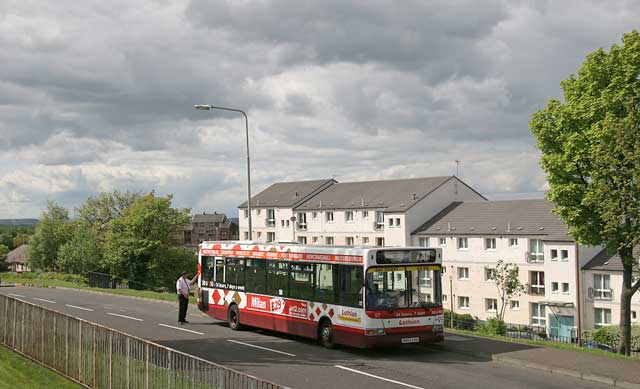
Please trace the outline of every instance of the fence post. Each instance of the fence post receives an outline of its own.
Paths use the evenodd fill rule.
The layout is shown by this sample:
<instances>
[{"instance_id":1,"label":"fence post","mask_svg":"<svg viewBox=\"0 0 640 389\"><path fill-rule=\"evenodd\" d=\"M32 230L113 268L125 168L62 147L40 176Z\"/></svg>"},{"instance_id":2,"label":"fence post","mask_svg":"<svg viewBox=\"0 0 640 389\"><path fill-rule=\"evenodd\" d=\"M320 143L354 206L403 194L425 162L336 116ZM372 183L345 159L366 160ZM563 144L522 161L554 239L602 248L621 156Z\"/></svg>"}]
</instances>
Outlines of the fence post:
<instances>
[{"instance_id":1,"label":"fence post","mask_svg":"<svg viewBox=\"0 0 640 389\"><path fill-rule=\"evenodd\" d=\"M93 380L92 378L93 387L96 387L97 373L96 348L97 350L96 337L96 326L94 325L92 326L93 330L92 342L93 348L93 353L92 351L93 357Z\"/></svg>"},{"instance_id":2,"label":"fence post","mask_svg":"<svg viewBox=\"0 0 640 389\"><path fill-rule=\"evenodd\" d=\"M53 356L52 360L54 360L55 361L57 357L57 346L56 348L57 342L56 343L57 333L57 315L53 315Z\"/></svg>"},{"instance_id":3,"label":"fence post","mask_svg":"<svg viewBox=\"0 0 640 389\"><path fill-rule=\"evenodd\" d=\"M17 325L17 304L15 299L13 302L14 309L13 310L13 319L14 317L13 324L12 332L13 334L12 347L16 347L16 333L17 333L16 329Z\"/></svg>"},{"instance_id":4,"label":"fence post","mask_svg":"<svg viewBox=\"0 0 640 389\"><path fill-rule=\"evenodd\" d=\"M168 365L167 372L168 382L167 389L171 389L171 371L172 367L171 358L171 351L168 351L167 354L168 358L168 362L167 367Z\"/></svg>"},{"instance_id":5,"label":"fence post","mask_svg":"<svg viewBox=\"0 0 640 389\"><path fill-rule=\"evenodd\" d=\"M126 385L127 389L129 387L130 379L130 338L126 336Z\"/></svg>"},{"instance_id":6,"label":"fence post","mask_svg":"<svg viewBox=\"0 0 640 389\"><path fill-rule=\"evenodd\" d=\"M42 309L40 310L41 314L40 320L41 334L41 360L44 361L45 355L45 311L46 310Z\"/></svg>"},{"instance_id":7,"label":"fence post","mask_svg":"<svg viewBox=\"0 0 640 389\"><path fill-rule=\"evenodd\" d=\"M24 335L25 317L26 309L26 305L22 304L21 307L22 307L21 312L21 318L20 339L20 352L21 350L24 354L24 340L25 336Z\"/></svg>"},{"instance_id":8,"label":"fence post","mask_svg":"<svg viewBox=\"0 0 640 389\"><path fill-rule=\"evenodd\" d=\"M69 375L68 364L69 355L68 351L69 335L69 321L68 317L65 317L65 368L65 374Z\"/></svg>"},{"instance_id":9,"label":"fence post","mask_svg":"<svg viewBox=\"0 0 640 389\"><path fill-rule=\"evenodd\" d=\"M78 343L79 341L78 369L78 373L79 381L83 382L83 357L82 353L83 349L83 343L82 330L83 322L79 322L79 338Z\"/></svg>"},{"instance_id":10,"label":"fence post","mask_svg":"<svg viewBox=\"0 0 640 389\"><path fill-rule=\"evenodd\" d=\"M145 342L145 388L148 389L149 387L149 344Z\"/></svg>"},{"instance_id":11,"label":"fence post","mask_svg":"<svg viewBox=\"0 0 640 389\"><path fill-rule=\"evenodd\" d=\"M109 389L113 388L112 387L112 362L113 342L113 332L110 331L109 334L109 381L108 379L109 385Z\"/></svg>"}]
</instances>

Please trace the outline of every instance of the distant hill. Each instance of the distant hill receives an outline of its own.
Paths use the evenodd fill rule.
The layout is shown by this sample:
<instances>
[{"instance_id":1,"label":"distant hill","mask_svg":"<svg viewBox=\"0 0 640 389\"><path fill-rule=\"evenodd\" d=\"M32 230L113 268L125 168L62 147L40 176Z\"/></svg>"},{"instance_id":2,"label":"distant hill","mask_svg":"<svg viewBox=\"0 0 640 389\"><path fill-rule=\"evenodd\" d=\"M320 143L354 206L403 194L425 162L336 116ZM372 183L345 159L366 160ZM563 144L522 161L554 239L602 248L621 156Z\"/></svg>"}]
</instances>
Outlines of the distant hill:
<instances>
[{"instance_id":1,"label":"distant hill","mask_svg":"<svg viewBox=\"0 0 640 389\"><path fill-rule=\"evenodd\" d=\"M39 219L0 219L0 226L34 226L38 223Z\"/></svg>"}]
</instances>

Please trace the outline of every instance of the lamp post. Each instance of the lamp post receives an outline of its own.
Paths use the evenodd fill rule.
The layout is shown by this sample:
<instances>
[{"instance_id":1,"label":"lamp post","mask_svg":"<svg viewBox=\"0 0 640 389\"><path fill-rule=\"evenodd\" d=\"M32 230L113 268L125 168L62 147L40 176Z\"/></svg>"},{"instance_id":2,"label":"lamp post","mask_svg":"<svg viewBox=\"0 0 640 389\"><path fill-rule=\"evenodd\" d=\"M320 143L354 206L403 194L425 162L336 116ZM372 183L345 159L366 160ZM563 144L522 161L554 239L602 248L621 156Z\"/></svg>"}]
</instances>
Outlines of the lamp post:
<instances>
[{"instance_id":1,"label":"lamp post","mask_svg":"<svg viewBox=\"0 0 640 389\"><path fill-rule=\"evenodd\" d=\"M209 105L194 105L193 108L200 110L209 110L214 109L219 110L230 111L240 113L244 116L245 120L246 139L247 165L247 200L248 222L248 239L252 241L252 218L250 200L251 202L251 185L250 162L249 141L248 122L248 118L246 114L243 110L231 108Z\"/></svg>"}]
</instances>

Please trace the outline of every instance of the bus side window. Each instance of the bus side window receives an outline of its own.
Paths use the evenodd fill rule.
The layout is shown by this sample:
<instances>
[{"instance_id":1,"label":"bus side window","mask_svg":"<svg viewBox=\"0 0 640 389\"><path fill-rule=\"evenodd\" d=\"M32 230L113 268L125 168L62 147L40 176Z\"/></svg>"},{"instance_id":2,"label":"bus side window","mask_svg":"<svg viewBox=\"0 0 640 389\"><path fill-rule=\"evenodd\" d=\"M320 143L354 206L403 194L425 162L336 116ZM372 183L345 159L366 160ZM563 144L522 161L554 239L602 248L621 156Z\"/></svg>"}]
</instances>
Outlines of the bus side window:
<instances>
[{"instance_id":1,"label":"bus side window","mask_svg":"<svg viewBox=\"0 0 640 389\"><path fill-rule=\"evenodd\" d=\"M363 305L362 298L364 282L363 275L363 269L361 266L341 265L340 268L340 280L339 303L341 305L361 308Z\"/></svg>"},{"instance_id":2,"label":"bus side window","mask_svg":"<svg viewBox=\"0 0 640 389\"><path fill-rule=\"evenodd\" d=\"M225 259L223 258L216 258L215 261L215 267L216 271L215 276L215 281L218 283L224 283L225 279L224 275L225 263Z\"/></svg>"},{"instance_id":3,"label":"bus side window","mask_svg":"<svg viewBox=\"0 0 640 389\"><path fill-rule=\"evenodd\" d=\"M336 303L337 279L338 271L338 265L328 264L316 264L315 279L315 300L319 302L334 304Z\"/></svg>"},{"instance_id":4,"label":"bus side window","mask_svg":"<svg viewBox=\"0 0 640 389\"><path fill-rule=\"evenodd\" d=\"M313 281L314 275L314 264L290 263L289 297L307 300L312 300L314 291L313 287L314 283Z\"/></svg>"},{"instance_id":5,"label":"bus side window","mask_svg":"<svg viewBox=\"0 0 640 389\"><path fill-rule=\"evenodd\" d=\"M245 291L250 292L261 293L265 293L266 289L266 260L262 259L248 258L244 261L246 262L245 275Z\"/></svg>"},{"instance_id":6,"label":"bus side window","mask_svg":"<svg viewBox=\"0 0 640 389\"><path fill-rule=\"evenodd\" d=\"M226 284L240 286L244 286L244 259L232 258L227 258L226 260L225 277Z\"/></svg>"},{"instance_id":7,"label":"bus side window","mask_svg":"<svg viewBox=\"0 0 640 389\"><path fill-rule=\"evenodd\" d=\"M267 294L284 297L288 295L288 263L275 260L269 260L267 263Z\"/></svg>"}]
</instances>

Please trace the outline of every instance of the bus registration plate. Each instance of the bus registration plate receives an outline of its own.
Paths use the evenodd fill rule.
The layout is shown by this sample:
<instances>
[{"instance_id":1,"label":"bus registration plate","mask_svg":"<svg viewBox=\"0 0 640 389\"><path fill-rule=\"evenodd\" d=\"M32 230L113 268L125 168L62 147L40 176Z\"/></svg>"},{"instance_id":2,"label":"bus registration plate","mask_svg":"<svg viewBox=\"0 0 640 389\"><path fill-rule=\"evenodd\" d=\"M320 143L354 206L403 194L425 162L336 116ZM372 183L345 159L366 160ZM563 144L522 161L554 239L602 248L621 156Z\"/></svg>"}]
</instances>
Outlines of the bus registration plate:
<instances>
[{"instance_id":1,"label":"bus registration plate","mask_svg":"<svg viewBox=\"0 0 640 389\"><path fill-rule=\"evenodd\" d=\"M414 343L418 343L420 340L420 338L418 337L409 337L407 338L402 338L401 341L402 344Z\"/></svg>"}]
</instances>

